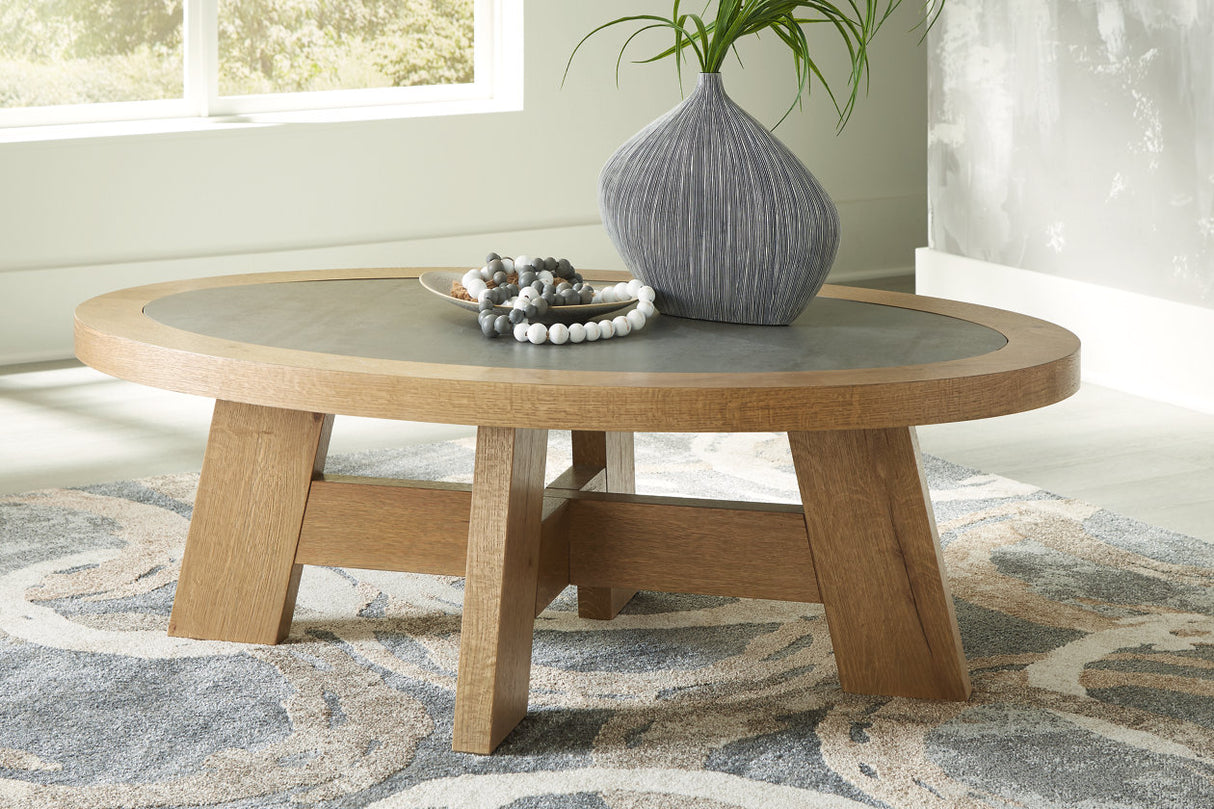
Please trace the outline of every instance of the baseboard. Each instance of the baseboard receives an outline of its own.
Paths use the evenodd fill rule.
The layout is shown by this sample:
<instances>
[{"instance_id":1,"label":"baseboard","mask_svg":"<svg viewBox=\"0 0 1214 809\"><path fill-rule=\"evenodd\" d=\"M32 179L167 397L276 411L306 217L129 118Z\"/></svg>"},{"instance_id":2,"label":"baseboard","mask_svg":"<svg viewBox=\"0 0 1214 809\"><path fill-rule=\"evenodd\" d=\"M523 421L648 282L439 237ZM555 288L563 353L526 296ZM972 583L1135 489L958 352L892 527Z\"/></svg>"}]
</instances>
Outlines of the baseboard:
<instances>
[{"instance_id":1,"label":"baseboard","mask_svg":"<svg viewBox=\"0 0 1214 809\"><path fill-rule=\"evenodd\" d=\"M1020 312L1060 324L1077 334L1082 341L1082 374L1085 381L1147 398L1214 414L1214 366L1207 352L1214 343L1214 310L1098 285L962 257L924 248L916 253L916 289L919 294L956 299Z\"/></svg>"}]
</instances>

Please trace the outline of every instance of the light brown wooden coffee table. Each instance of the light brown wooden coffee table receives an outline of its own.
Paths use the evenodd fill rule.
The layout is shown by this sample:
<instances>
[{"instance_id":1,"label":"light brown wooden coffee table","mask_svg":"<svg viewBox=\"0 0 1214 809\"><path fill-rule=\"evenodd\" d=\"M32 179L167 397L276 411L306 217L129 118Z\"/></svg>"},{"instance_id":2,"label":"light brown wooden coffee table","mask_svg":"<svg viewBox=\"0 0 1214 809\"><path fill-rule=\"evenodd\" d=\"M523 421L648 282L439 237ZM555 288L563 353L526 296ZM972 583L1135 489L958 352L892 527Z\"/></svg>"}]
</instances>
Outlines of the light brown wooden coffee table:
<instances>
[{"instance_id":1,"label":"light brown wooden coffee table","mask_svg":"<svg viewBox=\"0 0 1214 809\"><path fill-rule=\"evenodd\" d=\"M87 301L75 313L79 359L112 376L217 400L169 629L174 636L274 644L288 635L301 568L306 563L466 576L453 748L489 754L526 714L534 617L569 584L576 585L582 617L611 619L638 589L824 603L842 688L851 692L953 700L967 699L970 685L913 426L1009 414L1058 402L1079 387L1079 342L1072 334L1051 324L999 310L910 295L827 286L798 322L788 327L746 327L661 317L642 333L596 344L532 346L481 337L473 316L420 289L414 270L389 269L264 274L168 283L120 291ZM634 495L633 432L787 432L804 506ZM466 485L325 476L323 469L333 414L478 426L474 483ZM547 430L573 428L573 465L545 488Z\"/></svg>"}]
</instances>

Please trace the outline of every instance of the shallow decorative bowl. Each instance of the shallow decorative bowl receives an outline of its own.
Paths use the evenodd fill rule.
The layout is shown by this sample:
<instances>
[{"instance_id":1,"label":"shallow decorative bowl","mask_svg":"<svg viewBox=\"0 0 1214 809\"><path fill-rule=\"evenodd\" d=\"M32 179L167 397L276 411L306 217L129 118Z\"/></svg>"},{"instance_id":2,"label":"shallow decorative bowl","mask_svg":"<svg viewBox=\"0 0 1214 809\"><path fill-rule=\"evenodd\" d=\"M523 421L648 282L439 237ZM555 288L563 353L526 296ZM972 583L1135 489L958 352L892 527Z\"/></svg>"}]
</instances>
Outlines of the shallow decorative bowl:
<instances>
[{"instance_id":1,"label":"shallow decorative bowl","mask_svg":"<svg viewBox=\"0 0 1214 809\"><path fill-rule=\"evenodd\" d=\"M636 303L636 298L624 301L558 306L551 306L545 314L537 320L547 324L584 322L627 307ZM479 303L452 297L449 293L453 283L460 281L465 273L450 271L432 271L423 273L419 277L419 281L424 288L452 304L475 314L479 311ZM494 309L502 314L508 314L512 307L505 305L496 305Z\"/></svg>"}]
</instances>

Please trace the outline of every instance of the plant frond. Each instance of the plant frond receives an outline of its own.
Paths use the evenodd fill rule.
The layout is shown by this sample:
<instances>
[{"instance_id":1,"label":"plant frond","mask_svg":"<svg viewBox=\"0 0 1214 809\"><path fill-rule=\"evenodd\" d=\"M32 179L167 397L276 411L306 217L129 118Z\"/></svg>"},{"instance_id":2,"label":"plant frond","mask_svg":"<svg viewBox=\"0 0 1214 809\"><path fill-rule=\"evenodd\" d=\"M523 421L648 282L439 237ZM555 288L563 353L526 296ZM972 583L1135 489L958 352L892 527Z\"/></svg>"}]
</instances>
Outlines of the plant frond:
<instances>
[{"instance_id":1,"label":"plant frond","mask_svg":"<svg viewBox=\"0 0 1214 809\"><path fill-rule=\"evenodd\" d=\"M772 31L790 51L797 85L793 101L776 126L802 104L815 82L823 86L838 116L837 130L842 131L855 109L862 88L867 93L871 77L868 50L877 32L904 0L714 0L707 1L701 14L683 12L683 0L673 0L671 17L649 14L624 16L598 26L578 42L569 57L561 83L565 83L575 56L589 38L609 28L628 23L641 25L625 40L616 60L616 82L627 49L642 32L667 28L673 35L673 44L648 58L634 61L645 64L673 57L681 89L682 71L688 50L694 53L702 72L718 73L731 52L742 63L737 44L741 39ZM844 43L850 63L847 95L836 95L813 54L805 29L823 24L833 29ZM922 16L915 28L923 28L920 43L941 15L945 0L922 0Z\"/></svg>"}]
</instances>

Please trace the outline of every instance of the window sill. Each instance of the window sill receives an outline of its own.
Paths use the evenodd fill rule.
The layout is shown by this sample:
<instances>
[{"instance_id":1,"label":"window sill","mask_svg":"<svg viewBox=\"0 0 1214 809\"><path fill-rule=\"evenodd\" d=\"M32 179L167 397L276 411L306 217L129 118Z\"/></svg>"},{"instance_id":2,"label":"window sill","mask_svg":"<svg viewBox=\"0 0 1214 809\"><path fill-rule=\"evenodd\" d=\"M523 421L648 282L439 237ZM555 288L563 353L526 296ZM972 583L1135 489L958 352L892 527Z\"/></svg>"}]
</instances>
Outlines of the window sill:
<instances>
[{"instance_id":1,"label":"window sill","mask_svg":"<svg viewBox=\"0 0 1214 809\"><path fill-rule=\"evenodd\" d=\"M0 128L0 144L218 131L236 130L270 126L308 124L315 125L355 123L401 119L517 112L523 109L522 98L520 94L489 98L445 100L396 104L219 116L162 118L90 123L24 126Z\"/></svg>"}]
</instances>

